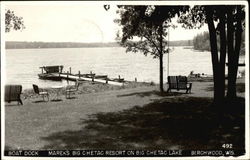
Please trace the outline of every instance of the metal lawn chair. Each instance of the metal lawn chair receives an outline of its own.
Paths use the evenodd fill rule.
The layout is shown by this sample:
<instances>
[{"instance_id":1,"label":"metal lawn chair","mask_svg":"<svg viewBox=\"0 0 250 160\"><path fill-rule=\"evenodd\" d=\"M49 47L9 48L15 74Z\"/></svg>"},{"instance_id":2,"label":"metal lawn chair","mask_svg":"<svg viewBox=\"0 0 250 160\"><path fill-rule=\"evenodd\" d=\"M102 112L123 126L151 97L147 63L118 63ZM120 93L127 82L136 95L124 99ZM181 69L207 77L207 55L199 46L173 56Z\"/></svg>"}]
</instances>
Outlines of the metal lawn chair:
<instances>
[{"instance_id":1,"label":"metal lawn chair","mask_svg":"<svg viewBox=\"0 0 250 160\"><path fill-rule=\"evenodd\" d=\"M79 86L79 82L80 81L76 80L75 85L70 85L66 86L66 99L68 99L72 98L71 95L72 94L78 91Z\"/></svg>"},{"instance_id":2,"label":"metal lawn chair","mask_svg":"<svg viewBox=\"0 0 250 160\"><path fill-rule=\"evenodd\" d=\"M49 96L48 92L44 91L41 89L39 89L39 87L37 85L33 84L33 89L35 93L42 96L43 97L43 101L45 101L44 98L46 96L49 102Z\"/></svg>"}]
</instances>

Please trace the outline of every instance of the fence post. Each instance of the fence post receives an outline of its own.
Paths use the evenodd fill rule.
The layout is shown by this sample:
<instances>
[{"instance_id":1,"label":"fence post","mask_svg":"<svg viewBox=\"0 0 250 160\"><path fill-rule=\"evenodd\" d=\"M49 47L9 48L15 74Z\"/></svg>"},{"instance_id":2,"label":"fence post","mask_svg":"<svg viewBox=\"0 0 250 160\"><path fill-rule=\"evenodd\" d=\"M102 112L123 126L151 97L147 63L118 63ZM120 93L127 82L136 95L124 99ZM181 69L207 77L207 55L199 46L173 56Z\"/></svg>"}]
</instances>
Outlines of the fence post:
<instances>
[{"instance_id":1,"label":"fence post","mask_svg":"<svg viewBox=\"0 0 250 160\"><path fill-rule=\"evenodd\" d=\"M80 80L80 71L78 71L79 77Z\"/></svg>"},{"instance_id":2,"label":"fence post","mask_svg":"<svg viewBox=\"0 0 250 160\"><path fill-rule=\"evenodd\" d=\"M137 82L137 78L135 76L135 82Z\"/></svg>"},{"instance_id":3,"label":"fence post","mask_svg":"<svg viewBox=\"0 0 250 160\"><path fill-rule=\"evenodd\" d=\"M71 74L71 66L69 69L69 73Z\"/></svg>"},{"instance_id":4,"label":"fence post","mask_svg":"<svg viewBox=\"0 0 250 160\"><path fill-rule=\"evenodd\" d=\"M69 71L67 71L67 82L68 84L69 76Z\"/></svg>"},{"instance_id":5,"label":"fence post","mask_svg":"<svg viewBox=\"0 0 250 160\"><path fill-rule=\"evenodd\" d=\"M108 77L106 77L106 84L108 84Z\"/></svg>"}]
</instances>

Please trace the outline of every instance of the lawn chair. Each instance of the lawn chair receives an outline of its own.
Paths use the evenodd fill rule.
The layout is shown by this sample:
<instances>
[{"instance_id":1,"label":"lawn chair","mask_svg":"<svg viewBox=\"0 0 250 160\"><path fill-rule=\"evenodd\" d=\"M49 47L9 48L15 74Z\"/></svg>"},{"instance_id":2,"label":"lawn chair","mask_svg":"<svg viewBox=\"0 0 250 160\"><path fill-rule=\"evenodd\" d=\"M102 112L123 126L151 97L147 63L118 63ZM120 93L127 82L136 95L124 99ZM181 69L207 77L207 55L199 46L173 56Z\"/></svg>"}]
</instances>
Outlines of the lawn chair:
<instances>
[{"instance_id":1,"label":"lawn chair","mask_svg":"<svg viewBox=\"0 0 250 160\"><path fill-rule=\"evenodd\" d=\"M22 86L20 85L6 85L5 88L5 102L11 103L9 102L14 101L18 101L18 105L20 103L22 106L23 104L20 96L22 91Z\"/></svg>"},{"instance_id":2,"label":"lawn chair","mask_svg":"<svg viewBox=\"0 0 250 160\"><path fill-rule=\"evenodd\" d=\"M33 84L33 89L35 93L42 96L43 98L43 102L44 100L45 102L44 97L47 96L49 102L49 96L48 92L44 91L41 89L39 89L39 87L37 85ZM41 90L41 91L40 92L40 90Z\"/></svg>"},{"instance_id":3,"label":"lawn chair","mask_svg":"<svg viewBox=\"0 0 250 160\"><path fill-rule=\"evenodd\" d=\"M73 93L77 92L79 87L79 82L80 81L76 80L75 85L70 85L66 86L66 99L69 99L73 97L69 96Z\"/></svg>"}]
</instances>

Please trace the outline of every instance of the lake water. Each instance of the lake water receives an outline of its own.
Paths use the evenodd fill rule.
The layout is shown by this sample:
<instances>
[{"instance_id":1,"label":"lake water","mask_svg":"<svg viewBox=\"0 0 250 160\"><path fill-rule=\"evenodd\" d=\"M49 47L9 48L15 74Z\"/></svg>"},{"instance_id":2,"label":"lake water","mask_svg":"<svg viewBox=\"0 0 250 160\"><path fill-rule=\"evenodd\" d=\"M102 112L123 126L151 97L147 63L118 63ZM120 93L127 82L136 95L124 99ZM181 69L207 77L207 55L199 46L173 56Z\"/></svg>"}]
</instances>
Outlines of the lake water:
<instances>
[{"instance_id":1,"label":"lake water","mask_svg":"<svg viewBox=\"0 0 250 160\"><path fill-rule=\"evenodd\" d=\"M72 48L40 49L14 49L6 50L6 57L5 61L6 63L4 67L6 71L6 83L11 84L21 84L24 89L32 88L32 84L37 84L42 87L50 87L54 85L66 85L66 81L60 82L56 82L45 80L40 80L37 75L42 70L38 67L49 65L64 65L64 71L69 71L70 66L72 73L78 73L79 69L83 73L90 73L90 71L97 74L104 74L111 78L118 78L119 75L126 80L134 80L136 76L138 81L145 82L152 82L159 83L159 59L153 59L151 55L145 56L139 53L125 53L125 49L121 47L116 47L114 48ZM169 70L170 75L188 75L192 70L196 73L212 74L212 65L210 52L204 52L194 51L191 49L186 49L183 47L175 47L172 51L169 56L170 57ZM164 55L164 78L166 82L167 76L167 61L168 63L167 55Z\"/></svg>"}]
</instances>

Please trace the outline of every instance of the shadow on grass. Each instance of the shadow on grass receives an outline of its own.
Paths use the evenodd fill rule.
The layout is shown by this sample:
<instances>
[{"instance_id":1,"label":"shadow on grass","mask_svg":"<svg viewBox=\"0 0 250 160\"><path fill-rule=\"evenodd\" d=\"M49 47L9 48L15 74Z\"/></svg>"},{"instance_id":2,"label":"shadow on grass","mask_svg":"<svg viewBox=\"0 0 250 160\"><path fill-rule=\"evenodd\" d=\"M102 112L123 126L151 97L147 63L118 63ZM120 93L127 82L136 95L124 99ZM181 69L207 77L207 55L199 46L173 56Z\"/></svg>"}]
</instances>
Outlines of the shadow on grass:
<instances>
[{"instance_id":1,"label":"shadow on grass","mask_svg":"<svg viewBox=\"0 0 250 160\"><path fill-rule=\"evenodd\" d=\"M237 83L236 87L236 91L239 93L241 93L245 92L245 83ZM214 91L214 87L215 86L211 85L204 90L206 91ZM227 85L225 85L225 88L227 88Z\"/></svg>"},{"instance_id":2,"label":"shadow on grass","mask_svg":"<svg viewBox=\"0 0 250 160\"><path fill-rule=\"evenodd\" d=\"M147 92L136 92L128 94L118 95L116 96L119 97L134 96L134 95L137 96L144 97L148 96L155 95L162 97L169 96L179 96L183 94L187 94L186 93L180 92L172 92L166 93L168 92L163 92L163 93L159 91L149 91Z\"/></svg>"},{"instance_id":3,"label":"shadow on grass","mask_svg":"<svg viewBox=\"0 0 250 160\"><path fill-rule=\"evenodd\" d=\"M54 99L50 100L50 102L59 102L64 100L61 99Z\"/></svg>"},{"instance_id":4,"label":"shadow on grass","mask_svg":"<svg viewBox=\"0 0 250 160\"><path fill-rule=\"evenodd\" d=\"M45 103L50 101L42 100L36 100L31 103Z\"/></svg>"},{"instance_id":5,"label":"shadow on grass","mask_svg":"<svg viewBox=\"0 0 250 160\"><path fill-rule=\"evenodd\" d=\"M5 103L5 106L8 107L23 106L21 104L15 103L16 104L12 103Z\"/></svg>"},{"instance_id":6,"label":"shadow on grass","mask_svg":"<svg viewBox=\"0 0 250 160\"><path fill-rule=\"evenodd\" d=\"M77 97L67 97L66 99L70 100L77 99L79 98Z\"/></svg>"},{"instance_id":7,"label":"shadow on grass","mask_svg":"<svg viewBox=\"0 0 250 160\"><path fill-rule=\"evenodd\" d=\"M68 130L61 132L57 132L46 137L42 137L42 140L47 141L47 145L42 149L117 149L115 150L124 149L171 149L221 149L222 144L227 143L233 144L234 149L244 149L244 105L244 99L238 99L234 102L226 102L223 107L224 111L223 114L216 112L217 108L211 104L212 99L208 98L202 98L180 97L182 98L163 99L153 102L142 107L136 106L130 109L118 112L100 113L90 115L88 119L82 119L79 125L83 125L81 130Z\"/></svg>"}]
</instances>

